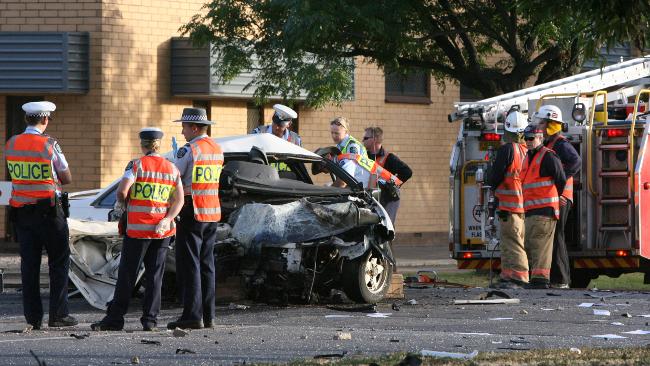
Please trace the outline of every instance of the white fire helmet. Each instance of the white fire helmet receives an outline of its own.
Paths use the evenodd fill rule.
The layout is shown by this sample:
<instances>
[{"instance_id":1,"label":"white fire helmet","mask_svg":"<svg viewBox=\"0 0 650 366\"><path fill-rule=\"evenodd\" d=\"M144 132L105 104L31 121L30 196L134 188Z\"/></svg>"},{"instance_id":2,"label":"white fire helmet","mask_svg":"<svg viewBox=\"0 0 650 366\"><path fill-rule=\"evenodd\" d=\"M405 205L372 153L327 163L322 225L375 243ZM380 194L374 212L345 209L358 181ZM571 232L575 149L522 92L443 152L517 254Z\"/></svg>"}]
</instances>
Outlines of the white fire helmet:
<instances>
[{"instance_id":1,"label":"white fire helmet","mask_svg":"<svg viewBox=\"0 0 650 366\"><path fill-rule=\"evenodd\" d=\"M541 120L546 119L558 122L559 123L563 123L562 114L561 109L554 105L542 105L537 111L534 115L534 122L538 122Z\"/></svg>"},{"instance_id":2,"label":"white fire helmet","mask_svg":"<svg viewBox=\"0 0 650 366\"><path fill-rule=\"evenodd\" d=\"M522 113L518 111L511 111L507 116L505 122L505 130L511 132L516 133L522 133L528 124L527 117Z\"/></svg>"}]
</instances>

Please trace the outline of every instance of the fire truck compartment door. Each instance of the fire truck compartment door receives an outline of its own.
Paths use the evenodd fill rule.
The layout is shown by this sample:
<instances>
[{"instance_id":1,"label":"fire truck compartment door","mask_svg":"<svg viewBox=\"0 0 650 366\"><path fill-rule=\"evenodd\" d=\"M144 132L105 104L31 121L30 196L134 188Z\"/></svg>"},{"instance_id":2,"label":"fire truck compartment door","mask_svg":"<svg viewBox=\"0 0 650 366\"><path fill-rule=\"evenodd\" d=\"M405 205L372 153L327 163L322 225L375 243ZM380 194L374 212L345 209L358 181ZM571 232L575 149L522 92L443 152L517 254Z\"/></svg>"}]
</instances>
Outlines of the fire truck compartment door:
<instances>
[{"instance_id":1,"label":"fire truck compartment door","mask_svg":"<svg viewBox=\"0 0 650 366\"><path fill-rule=\"evenodd\" d=\"M636 223L637 237L639 241L640 253L645 258L650 259L650 225L647 224L650 222L650 153L648 149L649 142L648 135L650 132L650 123L646 123L640 144L634 178L635 188L634 198L637 218Z\"/></svg>"}]
</instances>

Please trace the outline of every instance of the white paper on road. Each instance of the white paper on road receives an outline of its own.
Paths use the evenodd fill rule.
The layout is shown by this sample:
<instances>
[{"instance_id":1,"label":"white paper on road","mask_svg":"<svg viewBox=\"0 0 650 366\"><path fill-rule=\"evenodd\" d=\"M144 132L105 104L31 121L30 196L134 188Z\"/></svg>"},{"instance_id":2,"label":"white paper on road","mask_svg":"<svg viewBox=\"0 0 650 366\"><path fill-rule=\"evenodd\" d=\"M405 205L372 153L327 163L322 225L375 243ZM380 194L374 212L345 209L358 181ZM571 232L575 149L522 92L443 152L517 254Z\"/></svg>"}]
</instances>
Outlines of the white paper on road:
<instances>
[{"instance_id":1,"label":"white paper on road","mask_svg":"<svg viewBox=\"0 0 650 366\"><path fill-rule=\"evenodd\" d=\"M592 335L591 337L597 338L614 339L626 339L627 337L622 336L614 334L605 334L603 335Z\"/></svg>"},{"instance_id":2,"label":"white paper on road","mask_svg":"<svg viewBox=\"0 0 650 366\"><path fill-rule=\"evenodd\" d=\"M476 335L487 336L491 335L490 333L476 332L457 332L454 334L463 335Z\"/></svg>"},{"instance_id":3,"label":"white paper on road","mask_svg":"<svg viewBox=\"0 0 650 366\"><path fill-rule=\"evenodd\" d=\"M611 315L609 310L593 309L593 314L596 315L605 316L609 316Z\"/></svg>"},{"instance_id":4,"label":"white paper on road","mask_svg":"<svg viewBox=\"0 0 650 366\"><path fill-rule=\"evenodd\" d=\"M513 318L509 317L499 317L495 318L489 318L489 320L499 321L508 320L513 320Z\"/></svg>"},{"instance_id":5,"label":"white paper on road","mask_svg":"<svg viewBox=\"0 0 650 366\"><path fill-rule=\"evenodd\" d=\"M588 308L593 306L595 304L591 303L582 303L577 306L579 307Z\"/></svg>"},{"instance_id":6,"label":"white paper on road","mask_svg":"<svg viewBox=\"0 0 650 366\"><path fill-rule=\"evenodd\" d=\"M633 330L635 331L621 332L625 334L643 335L650 334L650 331L640 330Z\"/></svg>"},{"instance_id":7,"label":"white paper on road","mask_svg":"<svg viewBox=\"0 0 650 366\"><path fill-rule=\"evenodd\" d=\"M366 314L367 317L376 318L388 318L393 313L370 313Z\"/></svg>"},{"instance_id":8,"label":"white paper on road","mask_svg":"<svg viewBox=\"0 0 650 366\"><path fill-rule=\"evenodd\" d=\"M442 357L458 359L470 359L476 357L478 354L478 350L475 350L469 354L461 353L446 352L438 351L423 350L420 352L422 356L437 357Z\"/></svg>"},{"instance_id":9,"label":"white paper on road","mask_svg":"<svg viewBox=\"0 0 650 366\"><path fill-rule=\"evenodd\" d=\"M613 322L609 324L619 326L624 326L624 324L620 322Z\"/></svg>"},{"instance_id":10,"label":"white paper on road","mask_svg":"<svg viewBox=\"0 0 650 366\"><path fill-rule=\"evenodd\" d=\"M555 311L560 309L554 308L541 308L541 310L546 311Z\"/></svg>"},{"instance_id":11,"label":"white paper on road","mask_svg":"<svg viewBox=\"0 0 650 366\"><path fill-rule=\"evenodd\" d=\"M325 318L350 318L354 316L350 315L334 314L333 314L331 315L325 315Z\"/></svg>"},{"instance_id":12,"label":"white paper on road","mask_svg":"<svg viewBox=\"0 0 650 366\"><path fill-rule=\"evenodd\" d=\"M636 315L639 317L650 318L650 314L642 314L640 315Z\"/></svg>"}]
</instances>

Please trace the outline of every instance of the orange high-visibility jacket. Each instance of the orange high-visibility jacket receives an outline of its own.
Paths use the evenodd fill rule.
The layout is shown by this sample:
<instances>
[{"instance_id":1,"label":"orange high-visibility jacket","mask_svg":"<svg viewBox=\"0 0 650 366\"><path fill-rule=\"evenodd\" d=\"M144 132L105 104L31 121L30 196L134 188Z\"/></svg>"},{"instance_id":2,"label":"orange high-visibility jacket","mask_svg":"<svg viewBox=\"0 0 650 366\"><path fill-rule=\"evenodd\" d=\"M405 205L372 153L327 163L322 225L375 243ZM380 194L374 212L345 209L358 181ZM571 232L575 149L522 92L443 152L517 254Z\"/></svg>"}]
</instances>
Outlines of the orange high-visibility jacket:
<instances>
[{"instance_id":1,"label":"orange high-visibility jacket","mask_svg":"<svg viewBox=\"0 0 650 366\"><path fill-rule=\"evenodd\" d=\"M523 180L522 189L523 187L524 209L526 211L539 208L550 207L553 209L555 218L559 220L559 195L554 181L552 177L540 177L540 171L541 163L544 157L548 153L552 153L552 150L542 146L533 158L531 163L529 163L530 159L526 158L522 170Z\"/></svg>"},{"instance_id":2,"label":"orange high-visibility jacket","mask_svg":"<svg viewBox=\"0 0 650 366\"><path fill-rule=\"evenodd\" d=\"M378 164L373 160L364 155L358 154L353 154L348 153L337 155L338 161L346 159L356 161L358 165L367 170L372 174L376 174L382 179L387 182L393 181L397 186L404 184L398 177L394 175L389 171Z\"/></svg>"},{"instance_id":3,"label":"orange high-visibility jacket","mask_svg":"<svg viewBox=\"0 0 650 366\"><path fill-rule=\"evenodd\" d=\"M202 222L218 222L221 218L221 211L218 193L219 189L219 179L223 165L224 158L221 147L209 137L205 137L189 144L192 151L194 164L192 174L191 193L193 201L195 220Z\"/></svg>"},{"instance_id":4,"label":"orange high-visibility jacket","mask_svg":"<svg viewBox=\"0 0 650 366\"><path fill-rule=\"evenodd\" d=\"M494 192L499 201L498 209L502 211L507 211L515 213L524 213L524 201L522 187L522 176L521 174L524 161L526 157L527 150L524 144L512 143L513 149L513 161L508 167L504 176L504 179Z\"/></svg>"},{"instance_id":5,"label":"orange high-visibility jacket","mask_svg":"<svg viewBox=\"0 0 650 366\"><path fill-rule=\"evenodd\" d=\"M54 153L53 148L55 140L49 136L23 133L10 138L6 145L5 153L8 169L12 182L12 194L9 202L12 207L21 207L35 203L40 200L49 198L54 206L54 196L59 184L54 179L52 162Z\"/></svg>"},{"instance_id":6,"label":"orange high-visibility jacket","mask_svg":"<svg viewBox=\"0 0 650 366\"><path fill-rule=\"evenodd\" d=\"M170 206L171 197L177 187L179 173L172 163L160 156L148 155L133 161L133 168L135 180L129 191L129 199L127 205L127 235L132 238L149 239L165 238L174 235L176 230L174 221L172 220L168 231L162 234L155 233L155 226L164 218Z\"/></svg>"},{"instance_id":7,"label":"orange high-visibility jacket","mask_svg":"<svg viewBox=\"0 0 650 366\"><path fill-rule=\"evenodd\" d=\"M569 200L573 202L573 184L574 180L573 176L569 176L571 177L567 177L567 179L565 187L561 195L562 196ZM559 136L555 139L553 139L553 141L549 144L548 148L554 151L554 146L558 139L567 139L563 136Z\"/></svg>"}]
</instances>

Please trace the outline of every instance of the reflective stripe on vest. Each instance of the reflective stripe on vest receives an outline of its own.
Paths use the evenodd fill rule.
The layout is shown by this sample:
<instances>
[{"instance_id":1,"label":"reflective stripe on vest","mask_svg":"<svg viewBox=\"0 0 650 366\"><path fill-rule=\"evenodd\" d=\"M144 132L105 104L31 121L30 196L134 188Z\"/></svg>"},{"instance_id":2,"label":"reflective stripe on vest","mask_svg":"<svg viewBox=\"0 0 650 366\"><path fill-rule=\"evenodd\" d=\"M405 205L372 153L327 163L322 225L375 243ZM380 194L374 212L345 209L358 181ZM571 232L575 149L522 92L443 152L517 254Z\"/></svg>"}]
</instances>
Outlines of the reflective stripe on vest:
<instances>
[{"instance_id":1,"label":"reflective stripe on vest","mask_svg":"<svg viewBox=\"0 0 650 366\"><path fill-rule=\"evenodd\" d=\"M54 198L57 187L52 170L53 150L54 140L47 136L34 134L21 134L11 137L6 145L5 151L8 171L12 181L12 192L9 202L12 207L22 207L26 205L34 204L43 199L50 199L54 206Z\"/></svg>"},{"instance_id":2,"label":"reflective stripe on vest","mask_svg":"<svg viewBox=\"0 0 650 366\"><path fill-rule=\"evenodd\" d=\"M499 185L495 191L495 194L499 201L498 209L502 211L507 211L515 213L524 213L524 201L522 187L521 173L527 150L524 144L512 143L513 151L513 160L506 170L503 181Z\"/></svg>"},{"instance_id":3,"label":"reflective stripe on vest","mask_svg":"<svg viewBox=\"0 0 650 366\"><path fill-rule=\"evenodd\" d=\"M360 147L361 151L358 153L364 156L366 158L368 158L367 151L362 143L360 143L357 139L350 135L348 135L348 140L346 144L340 149L342 154L347 154L348 152L348 148L351 143L355 143L356 144Z\"/></svg>"},{"instance_id":4,"label":"reflective stripe on vest","mask_svg":"<svg viewBox=\"0 0 650 366\"><path fill-rule=\"evenodd\" d=\"M189 144L192 151L194 163L192 174L191 193L193 201L195 220L202 222L219 222L221 218L220 202L218 195L220 174L223 166L223 154L220 146L208 137L206 137Z\"/></svg>"},{"instance_id":5,"label":"reflective stripe on vest","mask_svg":"<svg viewBox=\"0 0 650 366\"><path fill-rule=\"evenodd\" d=\"M564 189L561 195L567 199L573 202L573 185L574 179L572 175L571 177L567 177L566 184ZM555 144L558 140L562 139L566 140L565 136L558 135L558 137L554 139L550 143L547 147L555 152L554 148Z\"/></svg>"},{"instance_id":6,"label":"reflective stripe on vest","mask_svg":"<svg viewBox=\"0 0 650 366\"><path fill-rule=\"evenodd\" d=\"M398 187L403 183L401 180L386 169L382 167L374 161L367 157L365 157L359 154L341 154L337 156L338 161L346 159L356 161L359 166L368 171L372 174L376 174L383 180L387 182L393 181Z\"/></svg>"},{"instance_id":7,"label":"reflective stripe on vest","mask_svg":"<svg viewBox=\"0 0 650 366\"><path fill-rule=\"evenodd\" d=\"M529 163L530 159L526 158L523 166L522 173L524 177L522 186L523 190L524 206L525 211L541 208L549 207L553 209L555 218L559 220L559 196L552 177L540 177L541 162L546 154L552 150L542 146L532 160L532 163Z\"/></svg>"},{"instance_id":8,"label":"reflective stripe on vest","mask_svg":"<svg viewBox=\"0 0 650 366\"><path fill-rule=\"evenodd\" d=\"M375 162L381 166L382 167L384 167L387 159L388 157L391 153L384 150L384 155L380 156L381 157L376 157Z\"/></svg>"},{"instance_id":9,"label":"reflective stripe on vest","mask_svg":"<svg viewBox=\"0 0 650 366\"><path fill-rule=\"evenodd\" d=\"M149 239L165 238L175 234L175 223L172 219L169 231L158 235L155 230L156 225L164 218L170 205L170 200L176 188L179 174L172 163L160 156L148 155L133 161L134 181L129 191L129 199L127 203L127 235L132 238Z\"/></svg>"}]
</instances>

